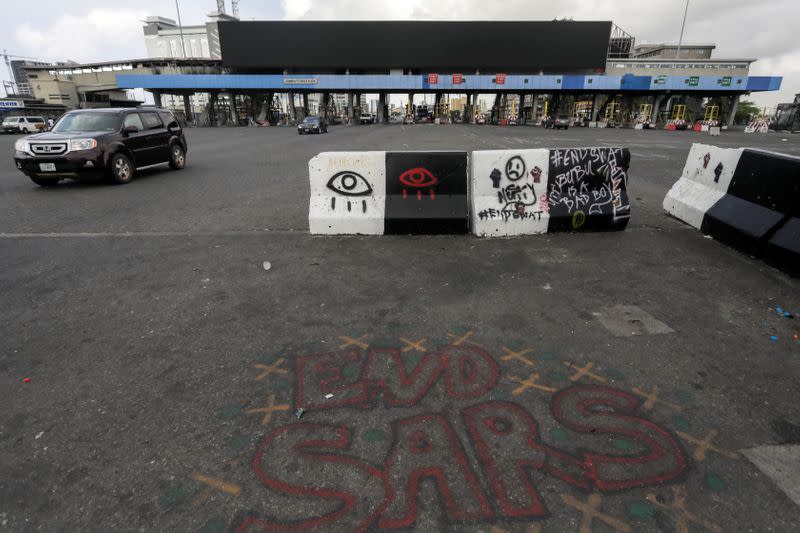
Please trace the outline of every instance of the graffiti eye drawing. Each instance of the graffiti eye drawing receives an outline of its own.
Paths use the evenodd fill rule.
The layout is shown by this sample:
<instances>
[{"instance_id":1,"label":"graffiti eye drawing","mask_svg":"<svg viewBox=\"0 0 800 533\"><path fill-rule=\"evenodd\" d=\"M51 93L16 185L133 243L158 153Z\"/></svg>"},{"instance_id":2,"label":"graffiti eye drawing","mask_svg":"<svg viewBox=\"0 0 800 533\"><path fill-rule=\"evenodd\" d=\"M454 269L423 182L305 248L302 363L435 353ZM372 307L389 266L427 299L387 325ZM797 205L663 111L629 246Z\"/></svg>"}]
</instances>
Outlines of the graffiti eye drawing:
<instances>
[{"instance_id":1,"label":"graffiti eye drawing","mask_svg":"<svg viewBox=\"0 0 800 533\"><path fill-rule=\"evenodd\" d=\"M399 180L404 186L417 189L417 199L421 201L422 193L422 189L429 188L428 192L431 200L435 200L435 192L433 188L440 181L428 170L421 167L417 167L404 172L399 176ZM403 199L407 198L407 189L403 188Z\"/></svg>"},{"instance_id":2,"label":"graffiti eye drawing","mask_svg":"<svg viewBox=\"0 0 800 533\"><path fill-rule=\"evenodd\" d=\"M347 196L366 196L372 193L372 188L365 178L354 172L348 171L344 171L336 174L330 179L327 185L328 188L340 194Z\"/></svg>"},{"instance_id":3,"label":"graffiti eye drawing","mask_svg":"<svg viewBox=\"0 0 800 533\"><path fill-rule=\"evenodd\" d=\"M506 175L510 181L516 181L523 177L526 173L526 165L523 159L519 156L514 156L507 161L505 169Z\"/></svg>"},{"instance_id":4,"label":"graffiti eye drawing","mask_svg":"<svg viewBox=\"0 0 800 533\"><path fill-rule=\"evenodd\" d=\"M372 186L363 176L351 171L343 171L334 175L326 185L329 189L339 194L350 197L367 196L373 192ZM335 210L336 206L336 197L331 197L331 210ZM366 200L362 200L362 212L366 212L367 207ZM347 211L352 211L352 204L351 200L347 200Z\"/></svg>"}]
</instances>

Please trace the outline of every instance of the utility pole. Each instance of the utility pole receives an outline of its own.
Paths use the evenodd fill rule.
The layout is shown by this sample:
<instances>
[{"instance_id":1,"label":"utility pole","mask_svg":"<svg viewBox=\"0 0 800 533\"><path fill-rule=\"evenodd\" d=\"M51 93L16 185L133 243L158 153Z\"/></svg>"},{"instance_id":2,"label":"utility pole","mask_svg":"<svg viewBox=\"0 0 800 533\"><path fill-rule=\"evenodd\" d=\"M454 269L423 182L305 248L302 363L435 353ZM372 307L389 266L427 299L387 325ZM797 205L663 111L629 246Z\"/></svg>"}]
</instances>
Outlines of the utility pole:
<instances>
[{"instance_id":1,"label":"utility pole","mask_svg":"<svg viewBox=\"0 0 800 533\"><path fill-rule=\"evenodd\" d=\"M176 9L177 13L178 24L180 36L183 55L184 58L187 58L184 37L182 29L182 25L180 12L178 0L175 0Z\"/></svg>"},{"instance_id":2,"label":"utility pole","mask_svg":"<svg viewBox=\"0 0 800 533\"><path fill-rule=\"evenodd\" d=\"M681 48L684 33L685 25L686 20L688 11L689 4L689 0L686 0L685 10L683 18L678 46L676 51L676 55L675 59L679 59L679 55Z\"/></svg>"}]
</instances>

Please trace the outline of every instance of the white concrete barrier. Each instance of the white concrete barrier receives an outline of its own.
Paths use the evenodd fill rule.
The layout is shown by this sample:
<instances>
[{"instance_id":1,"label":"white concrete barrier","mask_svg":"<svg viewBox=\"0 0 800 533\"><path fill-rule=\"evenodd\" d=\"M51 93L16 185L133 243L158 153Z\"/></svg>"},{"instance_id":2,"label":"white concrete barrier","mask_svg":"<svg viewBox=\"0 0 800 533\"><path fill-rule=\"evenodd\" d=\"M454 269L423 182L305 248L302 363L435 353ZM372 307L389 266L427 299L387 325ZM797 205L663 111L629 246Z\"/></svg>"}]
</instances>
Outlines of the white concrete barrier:
<instances>
[{"instance_id":1,"label":"white concrete barrier","mask_svg":"<svg viewBox=\"0 0 800 533\"><path fill-rule=\"evenodd\" d=\"M528 149L526 150L506 150L476 151L472 152L470 185L472 210L471 214L472 232L479 236L508 236L546 233L548 229L548 202L547 195L548 181L549 149Z\"/></svg>"},{"instance_id":2,"label":"white concrete barrier","mask_svg":"<svg viewBox=\"0 0 800 533\"><path fill-rule=\"evenodd\" d=\"M691 148L682 175L666 195L663 204L664 209L671 215L700 230L705 213L725 195L742 153L743 149L720 148L695 142Z\"/></svg>"},{"instance_id":3,"label":"white concrete barrier","mask_svg":"<svg viewBox=\"0 0 800 533\"><path fill-rule=\"evenodd\" d=\"M384 233L384 225L386 198L386 174L385 151L373 152L324 152L311 159L309 163L310 196L309 215L309 226L311 234L351 234L380 235Z\"/></svg>"}]
</instances>

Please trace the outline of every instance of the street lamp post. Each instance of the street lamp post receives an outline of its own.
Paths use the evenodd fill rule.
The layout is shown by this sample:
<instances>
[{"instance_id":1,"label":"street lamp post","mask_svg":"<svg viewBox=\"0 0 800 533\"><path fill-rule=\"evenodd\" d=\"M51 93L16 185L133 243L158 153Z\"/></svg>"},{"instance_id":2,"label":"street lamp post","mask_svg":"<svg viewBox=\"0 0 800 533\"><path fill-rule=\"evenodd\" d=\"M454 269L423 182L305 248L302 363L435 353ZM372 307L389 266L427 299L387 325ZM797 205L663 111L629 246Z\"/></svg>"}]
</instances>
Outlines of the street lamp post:
<instances>
[{"instance_id":1,"label":"street lamp post","mask_svg":"<svg viewBox=\"0 0 800 533\"><path fill-rule=\"evenodd\" d=\"M178 24L180 36L183 55L183 58L187 58L185 44L184 37L182 29L182 25L180 12L178 0L175 0Z\"/></svg>"},{"instance_id":2,"label":"street lamp post","mask_svg":"<svg viewBox=\"0 0 800 533\"><path fill-rule=\"evenodd\" d=\"M679 55L682 43L684 32L686 19L688 11L689 4L689 0L686 0L686 2L684 14L681 29L679 41L676 52L676 58L674 59L679 59Z\"/></svg>"}]
</instances>

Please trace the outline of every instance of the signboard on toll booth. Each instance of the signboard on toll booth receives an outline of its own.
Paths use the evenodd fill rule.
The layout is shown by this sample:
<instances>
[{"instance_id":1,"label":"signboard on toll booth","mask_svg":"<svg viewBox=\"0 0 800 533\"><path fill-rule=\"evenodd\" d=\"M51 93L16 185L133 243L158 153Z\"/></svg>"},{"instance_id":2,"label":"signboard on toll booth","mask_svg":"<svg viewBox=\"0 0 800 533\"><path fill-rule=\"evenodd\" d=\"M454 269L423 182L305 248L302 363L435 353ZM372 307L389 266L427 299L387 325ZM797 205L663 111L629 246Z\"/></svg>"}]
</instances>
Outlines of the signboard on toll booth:
<instances>
[{"instance_id":1,"label":"signboard on toll booth","mask_svg":"<svg viewBox=\"0 0 800 533\"><path fill-rule=\"evenodd\" d=\"M719 85L726 87L731 87L732 77L728 76L726 76L718 80Z\"/></svg>"},{"instance_id":2,"label":"signboard on toll booth","mask_svg":"<svg viewBox=\"0 0 800 533\"><path fill-rule=\"evenodd\" d=\"M453 85L459 85L463 83L464 79L463 74L459 73L452 75L452 81Z\"/></svg>"},{"instance_id":3,"label":"signboard on toll booth","mask_svg":"<svg viewBox=\"0 0 800 533\"><path fill-rule=\"evenodd\" d=\"M506 74L502 73L498 73L495 77L495 83L499 85L504 85L506 81Z\"/></svg>"},{"instance_id":4,"label":"signboard on toll booth","mask_svg":"<svg viewBox=\"0 0 800 533\"><path fill-rule=\"evenodd\" d=\"M434 73L430 73L429 75L428 73L428 84L438 84L438 74Z\"/></svg>"},{"instance_id":5,"label":"signboard on toll booth","mask_svg":"<svg viewBox=\"0 0 800 533\"><path fill-rule=\"evenodd\" d=\"M687 82L688 86L698 86L699 84L699 76L692 76L688 78Z\"/></svg>"}]
</instances>

